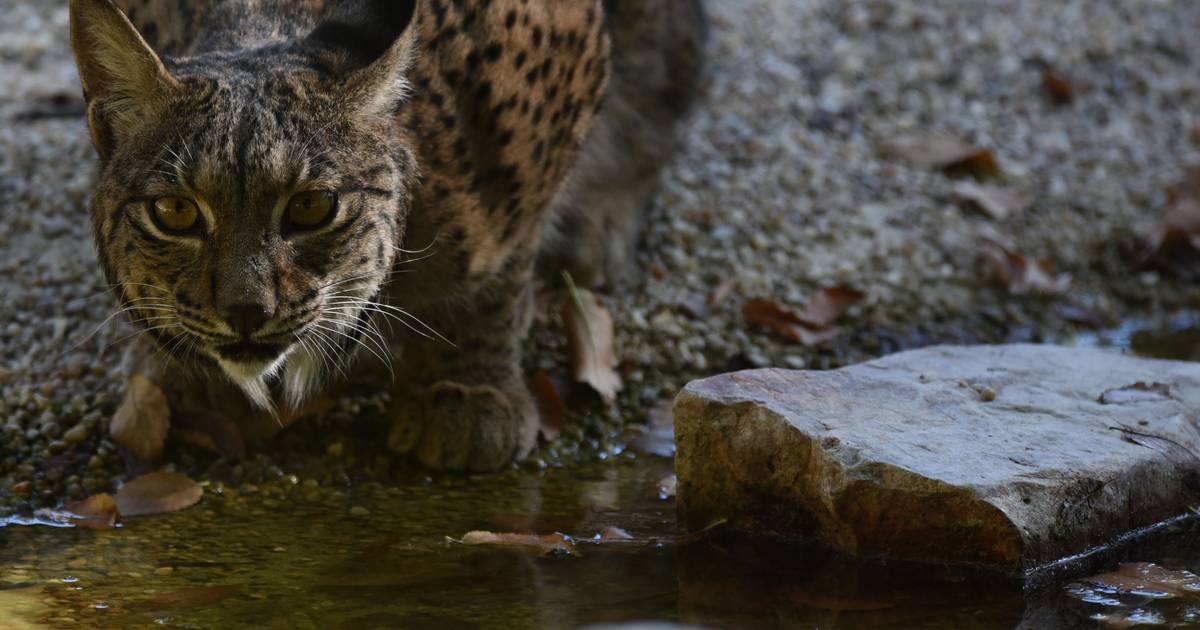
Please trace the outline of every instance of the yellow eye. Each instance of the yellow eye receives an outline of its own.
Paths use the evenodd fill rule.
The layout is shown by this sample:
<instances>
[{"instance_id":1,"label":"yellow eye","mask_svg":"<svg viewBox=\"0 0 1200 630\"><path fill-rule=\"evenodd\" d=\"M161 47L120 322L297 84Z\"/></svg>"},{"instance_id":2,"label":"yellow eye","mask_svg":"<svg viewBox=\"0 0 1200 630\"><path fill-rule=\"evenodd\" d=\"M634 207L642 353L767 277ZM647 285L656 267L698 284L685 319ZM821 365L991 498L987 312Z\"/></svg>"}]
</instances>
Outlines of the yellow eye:
<instances>
[{"instance_id":1,"label":"yellow eye","mask_svg":"<svg viewBox=\"0 0 1200 630\"><path fill-rule=\"evenodd\" d=\"M337 197L333 192L319 190L298 193L289 201L286 211L287 223L292 227L298 229L311 229L322 226L331 218L336 207Z\"/></svg>"},{"instance_id":2,"label":"yellow eye","mask_svg":"<svg viewBox=\"0 0 1200 630\"><path fill-rule=\"evenodd\" d=\"M179 197L161 197L154 201L152 211L153 217L160 228L172 233L183 233L191 230L199 223L200 215L197 205L193 201Z\"/></svg>"}]
</instances>

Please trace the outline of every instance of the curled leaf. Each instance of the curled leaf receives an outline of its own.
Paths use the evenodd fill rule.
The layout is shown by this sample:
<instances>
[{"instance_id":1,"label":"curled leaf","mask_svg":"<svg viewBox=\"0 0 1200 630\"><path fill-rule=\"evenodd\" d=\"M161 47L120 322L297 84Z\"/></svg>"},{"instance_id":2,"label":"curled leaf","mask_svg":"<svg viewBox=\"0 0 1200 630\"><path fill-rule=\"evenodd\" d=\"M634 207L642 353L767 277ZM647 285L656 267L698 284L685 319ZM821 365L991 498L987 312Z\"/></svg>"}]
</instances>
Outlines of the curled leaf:
<instances>
[{"instance_id":1,"label":"curled leaf","mask_svg":"<svg viewBox=\"0 0 1200 630\"><path fill-rule=\"evenodd\" d=\"M187 476L177 473L159 471L146 474L124 484L115 495L116 504L123 516L138 516L174 512L190 507L198 502L203 495L203 489Z\"/></svg>"},{"instance_id":2,"label":"curled leaf","mask_svg":"<svg viewBox=\"0 0 1200 630\"><path fill-rule=\"evenodd\" d=\"M1035 261L1028 258L1007 240L994 237L984 237L979 244L979 256L989 268L996 281L1014 295L1036 294L1045 295L1056 295L1064 293L1070 286L1071 278L1069 274L1056 274L1049 260Z\"/></svg>"},{"instance_id":3,"label":"curled leaf","mask_svg":"<svg viewBox=\"0 0 1200 630\"><path fill-rule=\"evenodd\" d=\"M144 375L135 373L129 379L123 400L111 420L110 433L116 443L127 449L140 460L152 462L161 458L170 424L171 412L167 398L160 387Z\"/></svg>"},{"instance_id":4,"label":"curled leaf","mask_svg":"<svg viewBox=\"0 0 1200 630\"><path fill-rule=\"evenodd\" d=\"M954 186L953 194L955 201L965 208L978 212L996 220L1003 220L1028 208L1031 202L1029 197L1011 188L978 184L964 181Z\"/></svg>"},{"instance_id":5,"label":"curled leaf","mask_svg":"<svg viewBox=\"0 0 1200 630\"><path fill-rule=\"evenodd\" d=\"M591 292L584 289L573 289L571 297L563 307L562 313L567 335L569 357L573 378L578 382L588 385L599 394L606 404L612 405L623 386L622 381L616 369L618 363L614 347L614 327L612 317Z\"/></svg>"},{"instance_id":6,"label":"curled leaf","mask_svg":"<svg viewBox=\"0 0 1200 630\"><path fill-rule=\"evenodd\" d=\"M835 327L813 330L808 321L795 312L766 299L752 299L743 304L743 316L749 323L770 330L783 337L809 347L830 341L840 335L842 331Z\"/></svg>"},{"instance_id":7,"label":"curled leaf","mask_svg":"<svg viewBox=\"0 0 1200 630\"><path fill-rule=\"evenodd\" d=\"M904 161L918 167L951 171L962 170L981 177L998 175L1000 170L998 161L990 150L976 146L957 138L943 134L919 131L900 135L880 143L877 148L883 156Z\"/></svg>"}]
</instances>

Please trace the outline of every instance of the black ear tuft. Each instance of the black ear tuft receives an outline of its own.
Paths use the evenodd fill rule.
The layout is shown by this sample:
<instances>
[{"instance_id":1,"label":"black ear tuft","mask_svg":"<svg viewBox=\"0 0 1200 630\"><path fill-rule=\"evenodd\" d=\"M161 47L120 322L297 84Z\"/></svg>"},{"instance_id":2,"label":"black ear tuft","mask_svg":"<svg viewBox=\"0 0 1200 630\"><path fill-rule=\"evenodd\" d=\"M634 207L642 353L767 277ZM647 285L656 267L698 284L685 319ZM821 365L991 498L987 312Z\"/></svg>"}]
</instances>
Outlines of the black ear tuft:
<instances>
[{"instance_id":1,"label":"black ear tuft","mask_svg":"<svg viewBox=\"0 0 1200 630\"><path fill-rule=\"evenodd\" d=\"M388 53L405 33L415 17L418 0L342 0L307 38L315 46L336 50L344 53L359 67L370 65Z\"/></svg>"}]
</instances>

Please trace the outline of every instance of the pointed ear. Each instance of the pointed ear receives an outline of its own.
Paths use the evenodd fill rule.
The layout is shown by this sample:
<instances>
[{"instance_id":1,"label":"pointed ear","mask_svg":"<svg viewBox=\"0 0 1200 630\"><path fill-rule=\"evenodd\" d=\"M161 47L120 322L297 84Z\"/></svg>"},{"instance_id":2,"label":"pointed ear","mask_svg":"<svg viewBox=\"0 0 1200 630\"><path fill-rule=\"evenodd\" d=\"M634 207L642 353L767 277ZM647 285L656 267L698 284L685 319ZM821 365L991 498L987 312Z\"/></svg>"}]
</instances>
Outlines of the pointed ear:
<instances>
[{"instance_id":1,"label":"pointed ear","mask_svg":"<svg viewBox=\"0 0 1200 630\"><path fill-rule=\"evenodd\" d=\"M128 19L111 0L70 0L70 36L88 108L87 117L94 144L102 159L110 155L116 143L139 123L155 113L169 95L180 88L178 81L170 75L159 57L140 35Z\"/></svg>"},{"instance_id":2,"label":"pointed ear","mask_svg":"<svg viewBox=\"0 0 1200 630\"><path fill-rule=\"evenodd\" d=\"M308 37L308 44L334 53L339 61L337 65L339 76L336 89L364 115L389 115L407 96L409 85L404 77L414 57L418 0L348 0L341 3Z\"/></svg>"}]
</instances>

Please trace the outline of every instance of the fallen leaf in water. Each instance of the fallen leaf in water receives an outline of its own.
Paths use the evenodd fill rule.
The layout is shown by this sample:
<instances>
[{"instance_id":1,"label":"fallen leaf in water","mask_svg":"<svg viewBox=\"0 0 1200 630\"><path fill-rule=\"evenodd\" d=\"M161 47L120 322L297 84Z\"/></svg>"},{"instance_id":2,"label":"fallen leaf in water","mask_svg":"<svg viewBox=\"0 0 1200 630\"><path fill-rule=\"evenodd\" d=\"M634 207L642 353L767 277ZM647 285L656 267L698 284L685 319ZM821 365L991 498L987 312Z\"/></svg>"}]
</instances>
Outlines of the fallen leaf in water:
<instances>
[{"instance_id":1,"label":"fallen leaf in water","mask_svg":"<svg viewBox=\"0 0 1200 630\"><path fill-rule=\"evenodd\" d=\"M752 299L743 304L743 316L749 323L765 328L793 341L809 347L821 344L840 336L842 331L835 327L814 330L809 327L809 323L794 311L780 306L768 299Z\"/></svg>"},{"instance_id":2,"label":"fallen leaf in water","mask_svg":"<svg viewBox=\"0 0 1200 630\"><path fill-rule=\"evenodd\" d=\"M998 161L990 150L976 146L954 137L938 133L924 132L912 132L881 142L878 146L879 152L885 157L902 160L919 167L940 169L947 171L965 171L980 177L997 176L1000 172Z\"/></svg>"},{"instance_id":3,"label":"fallen leaf in water","mask_svg":"<svg viewBox=\"0 0 1200 630\"><path fill-rule=\"evenodd\" d=\"M567 412L566 407L548 372L544 370L539 370L530 381L529 386L538 405L540 421L539 431L541 438L544 442L552 442L558 439L565 427Z\"/></svg>"},{"instance_id":4,"label":"fallen leaf in water","mask_svg":"<svg viewBox=\"0 0 1200 630\"><path fill-rule=\"evenodd\" d=\"M1011 293L1015 295L1037 294L1044 295L1056 295L1064 293L1070 286L1071 278L1069 274L1056 274L1050 261L1032 261L1018 250L1009 240L992 236L981 239L979 247L979 256L989 268L994 278Z\"/></svg>"},{"instance_id":5,"label":"fallen leaf in water","mask_svg":"<svg viewBox=\"0 0 1200 630\"><path fill-rule=\"evenodd\" d=\"M1144 402L1167 400L1171 399L1170 386L1163 383L1146 383L1140 381L1125 387L1108 390L1102 393L1098 400L1103 404L1128 404Z\"/></svg>"},{"instance_id":6,"label":"fallen leaf in water","mask_svg":"<svg viewBox=\"0 0 1200 630\"><path fill-rule=\"evenodd\" d=\"M127 449L136 457L144 461L153 462L161 458L170 423L171 411L166 396L158 385L143 375L134 373L129 379L123 400L111 420L110 433L116 443Z\"/></svg>"},{"instance_id":7,"label":"fallen leaf in water","mask_svg":"<svg viewBox=\"0 0 1200 630\"><path fill-rule=\"evenodd\" d=\"M599 394L606 404L612 405L623 385L616 368L618 364L614 347L614 329L612 317L590 290L572 288L571 296L563 306L562 314L566 330L570 366L575 380L588 385Z\"/></svg>"},{"instance_id":8,"label":"fallen leaf in water","mask_svg":"<svg viewBox=\"0 0 1200 630\"><path fill-rule=\"evenodd\" d=\"M1061 105L1071 104L1074 101L1076 93L1076 88L1072 82L1064 78L1050 68L1046 68L1043 72L1042 78L1042 82L1044 90L1055 103Z\"/></svg>"},{"instance_id":9,"label":"fallen leaf in water","mask_svg":"<svg viewBox=\"0 0 1200 630\"><path fill-rule=\"evenodd\" d=\"M1085 578L1082 582L1107 587L1120 593L1155 598L1184 597L1200 598L1200 577L1186 570L1171 570L1152 563L1126 563L1120 565L1115 571Z\"/></svg>"},{"instance_id":10,"label":"fallen leaf in water","mask_svg":"<svg viewBox=\"0 0 1200 630\"><path fill-rule=\"evenodd\" d=\"M484 545L515 549L538 556L552 556L559 555L574 556L579 555L572 540L568 537L559 533L544 535L508 533L498 533L483 531L472 531L463 536L460 542L467 545Z\"/></svg>"},{"instance_id":11,"label":"fallen leaf in water","mask_svg":"<svg viewBox=\"0 0 1200 630\"><path fill-rule=\"evenodd\" d=\"M127 517L175 512L190 507L198 502L203 497L203 489L195 482L183 474L159 471L146 474L124 484L116 493L115 499L121 514Z\"/></svg>"},{"instance_id":12,"label":"fallen leaf in water","mask_svg":"<svg viewBox=\"0 0 1200 630\"><path fill-rule=\"evenodd\" d=\"M1028 208L1031 202L1029 197L1011 188L978 184L966 181L957 183L953 190L953 196L956 202L967 209L979 212L996 220L1003 220Z\"/></svg>"},{"instance_id":13,"label":"fallen leaf in water","mask_svg":"<svg viewBox=\"0 0 1200 630\"><path fill-rule=\"evenodd\" d=\"M109 494L97 494L75 503L69 504L61 509L42 509L35 512L38 517L52 522L84 528L100 530L112 528L120 518L120 513L116 501Z\"/></svg>"},{"instance_id":14,"label":"fallen leaf in water","mask_svg":"<svg viewBox=\"0 0 1200 630\"><path fill-rule=\"evenodd\" d=\"M192 587L157 595L148 600L145 604L155 609L168 609L172 610L208 607L221 602L236 594L241 590L241 586L231 585L220 585L218 586L210 586Z\"/></svg>"}]
</instances>

